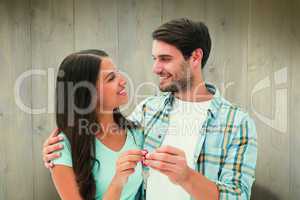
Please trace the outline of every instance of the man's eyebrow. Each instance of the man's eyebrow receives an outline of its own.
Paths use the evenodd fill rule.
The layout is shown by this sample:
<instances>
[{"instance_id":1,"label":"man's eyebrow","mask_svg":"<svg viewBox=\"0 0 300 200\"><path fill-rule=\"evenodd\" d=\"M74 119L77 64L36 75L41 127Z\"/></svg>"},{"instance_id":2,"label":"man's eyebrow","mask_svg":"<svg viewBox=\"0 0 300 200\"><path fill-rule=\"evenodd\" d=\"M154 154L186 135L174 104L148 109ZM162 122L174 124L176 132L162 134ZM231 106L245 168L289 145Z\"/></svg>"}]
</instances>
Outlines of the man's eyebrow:
<instances>
[{"instance_id":1,"label":"man's eyebrow","mask_svg":"<svg viewBox=\"0 0 300 200\"><path fill-rule=\"evenodd\" d=\"M157 57L162 58L172 58L172 56L167 54L160 54L162 55L158 55ZM152 55L153 58L156 58L154 57L156 56Z\"/></svg>"}]
</instances>

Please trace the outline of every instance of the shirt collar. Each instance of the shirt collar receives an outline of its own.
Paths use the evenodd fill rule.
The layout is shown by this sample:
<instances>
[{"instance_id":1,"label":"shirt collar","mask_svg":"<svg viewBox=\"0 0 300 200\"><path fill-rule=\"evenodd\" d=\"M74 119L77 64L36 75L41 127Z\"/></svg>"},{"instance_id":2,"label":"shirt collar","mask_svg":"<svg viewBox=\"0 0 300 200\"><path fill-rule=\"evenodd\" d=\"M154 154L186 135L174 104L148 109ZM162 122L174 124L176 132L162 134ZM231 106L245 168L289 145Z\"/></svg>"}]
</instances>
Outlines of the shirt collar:
<instances>
[{"instance_id":1,"label":"shirt collar","mask_svg":"<svg viewBox=\"0 0 300 200\"><path fill-rule=\"evenodd\" d=\"M212 95L213 93L213 97L209 107L208 112L210 113L211 117L215 118L217 115L222 103L221 96L219 91L217 87L210 83L205 83L205 85L208 90ZM167 114L171 110L174 102L175 97L172 92L167 92L165 97L164 105L165 105L167 109Z\"/></svg>"}]
</instances>

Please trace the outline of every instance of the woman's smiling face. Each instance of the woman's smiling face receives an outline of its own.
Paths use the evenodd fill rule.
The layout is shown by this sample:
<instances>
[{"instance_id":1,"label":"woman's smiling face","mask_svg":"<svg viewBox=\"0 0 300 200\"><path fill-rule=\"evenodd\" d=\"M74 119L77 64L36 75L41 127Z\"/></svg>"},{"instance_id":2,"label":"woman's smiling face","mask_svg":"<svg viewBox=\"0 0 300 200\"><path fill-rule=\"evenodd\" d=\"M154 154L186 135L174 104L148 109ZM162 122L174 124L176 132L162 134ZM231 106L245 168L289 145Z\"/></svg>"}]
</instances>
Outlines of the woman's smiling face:
<instances>
[{"instance_id":1,"label":"woman's smiling face","mask_svg":"<svg viewBox=\"0 0 300 200\"><path fill-rule=\"evenodd\" d=\"M100 107L100 112L110 112L114 109L118 107L127 103L128 101L128 95L125 88L127 83L125 77L121 74L113 63L113 61L108 57L103 57L102 60L99 73L97 83L98 103L99 109Z\"/></svg>"}]
</instances>

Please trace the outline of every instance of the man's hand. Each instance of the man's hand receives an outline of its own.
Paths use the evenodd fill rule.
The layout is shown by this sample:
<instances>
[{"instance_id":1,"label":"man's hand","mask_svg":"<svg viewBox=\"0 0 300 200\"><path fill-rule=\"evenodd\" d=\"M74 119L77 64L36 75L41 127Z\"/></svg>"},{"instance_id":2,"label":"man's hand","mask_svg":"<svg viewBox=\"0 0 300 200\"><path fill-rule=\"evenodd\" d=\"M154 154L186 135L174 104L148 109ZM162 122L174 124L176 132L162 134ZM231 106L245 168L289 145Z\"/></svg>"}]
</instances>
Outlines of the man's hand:
<instances>
[{"instance_id":1,"label":"man's hand","mask_svg":"<svg viewBox=\"0 0 300 200\"><path fill-rule=\"evenodd\" d=\"M154 169L159 171L170 179L171 182L178 185L183 185L188 179L190 175L193 170L192 169L188 167L185 154L184 151L181 150L174 147L168 146L163 146L159 148L154 152L146 155L146 160L144 161L145 165L146 165Z\"/></svg>"},{"instance_id":2,"label":"man's hand","mask_svg":"<svg viewBox=\"0 0 300 200\"><path fill-rule=\"evenodd\" d=\"M50 161L53 160L55 158L59 158L60 156L60 154L56 152L56 153L53 152L63 148L63 145L57 143L63 140L63 138L62 136L58 136L59 130L58 128L57 128L53 130L50 135L46 140L43 145L43 154L42 154L45 167L49 169L53 168L54 166L54 164Z\"/></svg>"}]
</instances>

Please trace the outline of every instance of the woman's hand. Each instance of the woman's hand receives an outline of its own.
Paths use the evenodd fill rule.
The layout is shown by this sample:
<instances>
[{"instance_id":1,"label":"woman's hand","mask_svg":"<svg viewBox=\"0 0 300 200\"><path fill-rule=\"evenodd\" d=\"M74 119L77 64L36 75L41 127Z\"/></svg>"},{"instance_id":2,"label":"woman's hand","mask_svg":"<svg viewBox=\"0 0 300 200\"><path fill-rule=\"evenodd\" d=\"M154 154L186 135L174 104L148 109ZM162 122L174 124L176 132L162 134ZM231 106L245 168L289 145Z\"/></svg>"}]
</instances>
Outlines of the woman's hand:
<instances>
[{"instance_id":1,"label":"woman's hand","mask_svg":"<svg viewBox=\"0 0 300 200\"><path fill-rule=\"evenodd\" d=\"M113 176L112 184L114 184L117 186L122 187L127 183L128 179L129 176L135 172L135 168L137 164L137 163L142 161L144 156L144 152L141 150L131 150L124 152L118 159L116 162L116 170L114 178Z\"/></svg>"},{"instance_id":2,"label":"woman's hand","mask_svg":"<svg viewBox=\"0 0 300 200\"><path fill-rule=\"evenodd\" d=\"M116 162L116 171L114 176L108 189L103 197L103 200L119 200L124 186L127 182L128 181L128 177L134 173L135 172L135 168L138 162L142 161L144 158L145 153L141 150L130 150L125 152L120 156Z\"/></svg>"}]
</instances>

